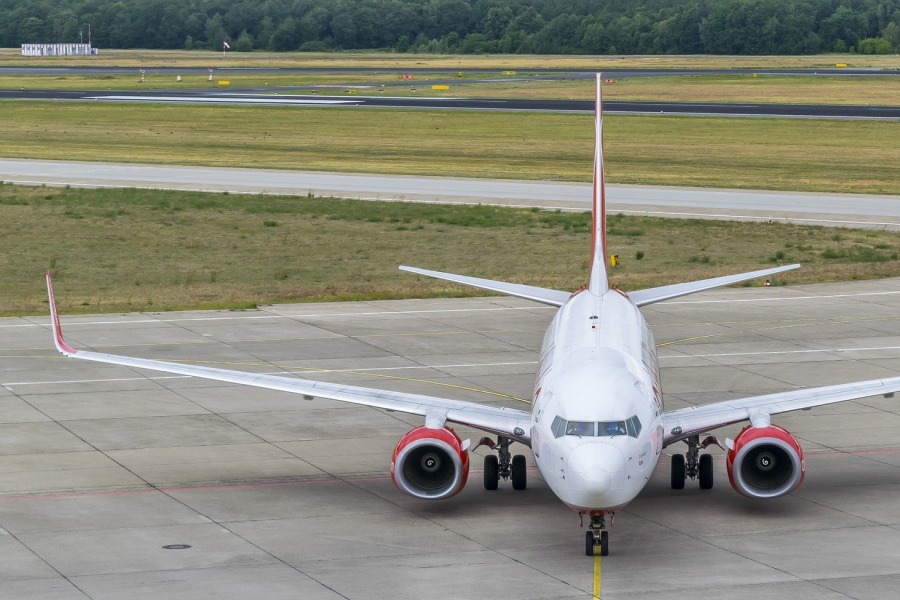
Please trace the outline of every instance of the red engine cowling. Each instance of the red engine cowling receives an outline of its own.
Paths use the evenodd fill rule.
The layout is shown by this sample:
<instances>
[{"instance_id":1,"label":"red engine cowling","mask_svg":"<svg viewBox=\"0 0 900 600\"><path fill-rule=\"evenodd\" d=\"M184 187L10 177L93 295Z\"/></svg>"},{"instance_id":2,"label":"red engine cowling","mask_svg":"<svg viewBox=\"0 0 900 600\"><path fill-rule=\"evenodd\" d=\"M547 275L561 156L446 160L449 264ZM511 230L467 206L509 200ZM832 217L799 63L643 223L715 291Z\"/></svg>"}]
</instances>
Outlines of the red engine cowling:
<instances>
[{"instance_id":1,"label":"red engine cowling","mask_svg":"<svg viewBox=\"0 0 900 600\"><path fill-rule=\"evenodd\" d=\"M469 469L469 461L468 452L462 448L462 441L451 428L434 429L423 426L410 431L400 440L393 454L391 469L392 479L397 488L415 497L426 499L438 499L451 497L459 492L464 486L467 480Z\"/></svg>"},{"instance_id":2,"label":"red engine cowling","mask_svg":"<svg viewBox=\"0 0 900 600\"><path fill-rule=\"evenodd\" d=\"M739 433L727 455L727 469L732 488L750 498L774 498L790 493L802 483L805 473L805 467L802 450L796 439L786 430L778 426L770 425L766 427L747 426Z\"/></svg>"}]
</instances>

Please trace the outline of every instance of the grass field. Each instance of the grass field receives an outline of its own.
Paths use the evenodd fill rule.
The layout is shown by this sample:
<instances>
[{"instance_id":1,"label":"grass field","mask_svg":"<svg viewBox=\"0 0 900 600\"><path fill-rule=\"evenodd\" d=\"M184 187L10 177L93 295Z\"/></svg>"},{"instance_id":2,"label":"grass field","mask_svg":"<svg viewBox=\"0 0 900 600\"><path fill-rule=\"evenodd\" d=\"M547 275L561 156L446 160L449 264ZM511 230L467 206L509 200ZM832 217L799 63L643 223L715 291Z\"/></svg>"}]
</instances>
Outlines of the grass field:
<instances>
[{"instance_id":1,"label":"grass field","mask_svg":"<svg viewBox=\"0 0 900 600\"><path fill-rule=\"evenodd\" d=\"M396 74L286 74L280 73L268 74L215 72L213 81L209 83L207 74L183 74L181 83L176 81L176 73L161 74L150 72L145 73L145 80L142 84L136 68L134 74L83 74L73 73L46 75L10 75L0 74L0 89L104 90L112 89L131 90L164 89L193 89L202 88L221 89L220 80L229 81L228 89L329 85L341 87L347 84L357 84L370 85L376 89L380 83L397 83L401 78ZM413 82L421 87L427 83L427 78L431 79L452 77L454 82L459 82L502 77L498 75L474 73L460 77L452 75L421 75Z\"/></svg>"},{"instance_id":2,"label":"grass field","mask_svg":"<svg viewBox=\"0 0 900 600\"><path fill-rule=\"evenodd\" d=\"M18 48L0 49L0 65L11 66L39 65L46 66L139 66L252 67L351 67L374 68L448 68L452 69L479 68L495 69L612 68L658 68L662 67L701 68L800 68L833 67L837 64L847 64L848 68L859 67L887 67L900 68L900 57L893 55L830 54L801 56L622 56L453 55L405 54L373 52L290 53L255 52L249 53L232 52L223 57L222 52L170 50L119 50L101 49L99 55L87 57L22 57Z\"/></svg>"},{"instance_id":3,"label":"grass field","mask_svg":"<svg viewBox=\"0 0 900 600\"><path fill-rule=\"evenodd\" d=\"M615 84L605 84L603 90L604 100L758 103L828 104L900 106L900 77L837 77L724 75L706 75L702 76L689 76L617 79ZM427 84L418 86L414 94L465 97L506 98L575 99L594 99L593 81L580 79L563 81L555 80L541 80L507 83L467 83L464 79L446 91L432 91ZM388 90L393 95L412 95L407 86Z\"/></svg>"},{"instance_id":4,"label":"grass field","mask_svg":"<svg viewBox=\"0 0 900 600\"><path fill-rule=\"evenodd\" d=\"M1 155L5 157L272 168L377 173L584 181L590 178L593 134L590 116L569 114L272 107L229 107L31 102L6 102L0 122ZM662 116L608 116L605 129L608 181L622 183L737 188L900 194L900 122L711 118Z\"/></svg>"},{"instance_id":5,"label":"grass field","mask_svg":"<svg viewBox=\"0 0 900 600\"><path fill-rule=\"evenodd\" d=\"M47 308L42 272L51 269L62 312L145 311L185 308L240 308L281 301L402 298L478 294L471 290L397 271L397 265L404 264L569 290L584 283L588 266L590 215L478 206L406 204L325 199L129 190L76 190L0 185L0 253L4 258L0 272L0 315L43 314ZM678 220L610 215L609 252L619 254L623 265L614 271L612 282L627 290L756 269L799 261L805 268L776 278L774 284L870 278L900 274L900 233L858 231L780 224Z\"/></svg>"},{"instance_id":6,"label":"grass field","mask_svg":"<svg viewBox=\"0 0 900 600\"><path fill-rule=\"evenodd\" d=\"M256 90L296 86L336 86L319 92L341 94L346 85L364 84L370 88L359 90L360 94L379 94L378 84L387 84L384 94L453 97L571 99L592 99L594 94L592 81L583 79L553 80L539 79L512 82L492 81L509 77L468 74L463 77L448 75L419 75L407 84L398 85L398 75L346 74L311 75L305 74L227 74L215 76L212 82L203 74L187 74L177 83L174 74L161 75L149 73L142 84L138 75L0 75L0 89L104 90L109 89L133 90L206 88L221 89L218 80L229 80L229 89L252 88ZM609 100L679 101L687 102L738 102L900 105L900 77L838 77L722 75L619 79L604 86L604 97ZM450 90L432 90L430 80L450 81Z\"/></svg>"}]
</instances>

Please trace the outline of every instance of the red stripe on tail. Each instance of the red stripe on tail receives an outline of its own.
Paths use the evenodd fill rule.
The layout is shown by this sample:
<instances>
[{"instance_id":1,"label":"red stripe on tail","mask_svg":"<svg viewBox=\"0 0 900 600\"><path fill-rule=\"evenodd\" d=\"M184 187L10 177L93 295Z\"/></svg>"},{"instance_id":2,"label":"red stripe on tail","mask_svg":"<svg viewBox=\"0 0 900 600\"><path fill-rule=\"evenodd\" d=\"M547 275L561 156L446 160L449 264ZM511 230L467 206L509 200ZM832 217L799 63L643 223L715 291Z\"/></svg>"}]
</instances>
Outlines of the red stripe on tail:
<instances>
[{"instance_id":1,"label":"red stripe on tail","mask_svg":"<svg viewBox=\"0 0 900 600\"><path fill-rule=\"evenodd\" d=\"M609 288L607 273L606 217L605 181L603 155L602 106L601 76L598 72L596 76L594 157L593 186L593 198L592 209L593 219L591 273L589 288L592 294L599 295L605 293Z\"/></svg>"}]
</instances>

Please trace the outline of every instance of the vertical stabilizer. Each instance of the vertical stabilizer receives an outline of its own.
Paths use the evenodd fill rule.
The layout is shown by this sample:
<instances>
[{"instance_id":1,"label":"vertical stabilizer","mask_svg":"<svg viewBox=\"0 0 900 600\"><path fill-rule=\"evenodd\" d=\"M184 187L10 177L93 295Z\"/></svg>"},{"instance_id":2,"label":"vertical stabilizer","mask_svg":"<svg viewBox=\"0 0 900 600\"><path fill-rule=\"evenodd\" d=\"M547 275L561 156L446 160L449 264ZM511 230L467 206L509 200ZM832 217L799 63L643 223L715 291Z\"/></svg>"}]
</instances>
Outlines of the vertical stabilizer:
<instances>
[{"instance_id":1,"label":"vertical stabilizer","mask_svg":"<svg viewBox=\"0 0 900 600\"><path fill-rule=\"evenodd\" d=\"M599 296L609 290L606 245L606 209L603 152L602 111L601 74L596 73L594 169L593 174L593 204L592 208L593 218L592 255L590 277L588 289L590 293Z\"/></svg>"}]
</instances>

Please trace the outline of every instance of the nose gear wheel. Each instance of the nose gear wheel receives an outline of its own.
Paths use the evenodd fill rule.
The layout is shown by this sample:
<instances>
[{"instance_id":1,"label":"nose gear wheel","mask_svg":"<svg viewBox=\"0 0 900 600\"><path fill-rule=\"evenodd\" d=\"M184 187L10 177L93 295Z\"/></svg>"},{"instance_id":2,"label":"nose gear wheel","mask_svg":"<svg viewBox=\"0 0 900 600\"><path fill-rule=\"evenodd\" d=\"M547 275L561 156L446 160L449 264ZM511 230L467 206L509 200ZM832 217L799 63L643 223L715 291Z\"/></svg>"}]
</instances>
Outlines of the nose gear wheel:
<instances>
[{"instance_id":1,"label":"nose gear wheel","mask_svg":"<svg viewBox=\"0 0 900 600\"><path fill-rule=\"evenodd\" d=\"M591 521L589 526L589 530L585 533L585 552L587 556L608 556L609 552L609 544L608 533L605 529L605 518L602 514L595 516L591 516Z\"/></svg>"}]
</instances>

